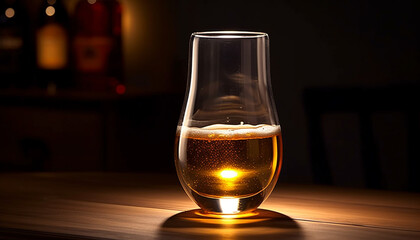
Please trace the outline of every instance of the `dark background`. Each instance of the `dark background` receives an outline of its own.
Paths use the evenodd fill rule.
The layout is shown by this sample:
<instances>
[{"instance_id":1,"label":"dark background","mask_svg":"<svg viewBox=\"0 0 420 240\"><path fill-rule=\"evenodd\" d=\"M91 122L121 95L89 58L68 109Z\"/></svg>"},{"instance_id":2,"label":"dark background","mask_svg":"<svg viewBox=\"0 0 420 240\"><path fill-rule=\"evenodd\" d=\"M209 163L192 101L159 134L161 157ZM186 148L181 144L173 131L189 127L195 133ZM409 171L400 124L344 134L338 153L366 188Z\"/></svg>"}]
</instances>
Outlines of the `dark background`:
<instances>
[{"instance_id":1,"label":"dark background","mask_svg":"<svg viewBox=\"0 0 420 240\"><path fill-rule=\"evenodd\" d=\"M203 1L183 0L176 1L164 0L123 0L123 34L124 70L127 93L121 96L99 94L59 93L54 96L11 89L0 89L0 164L2 171L108 171L167 172L174 173L173 154L174 135L185 91L188 57L188 43L191 32L211 30L243 30L267 32L270 37L272 86L283 133L284 147L284 161L280 181L303 183L322 183L356 187L367 187L418 191L417 176L419 156L416 152L420 122L418 101L419 75L418 42L418 8L414 1L317 1L221 0ZM28 9L30 18L34 20L40 1L23 1ZM67 0L66 5L71 15L76 0Z\"/></svg>"}]
</instances>

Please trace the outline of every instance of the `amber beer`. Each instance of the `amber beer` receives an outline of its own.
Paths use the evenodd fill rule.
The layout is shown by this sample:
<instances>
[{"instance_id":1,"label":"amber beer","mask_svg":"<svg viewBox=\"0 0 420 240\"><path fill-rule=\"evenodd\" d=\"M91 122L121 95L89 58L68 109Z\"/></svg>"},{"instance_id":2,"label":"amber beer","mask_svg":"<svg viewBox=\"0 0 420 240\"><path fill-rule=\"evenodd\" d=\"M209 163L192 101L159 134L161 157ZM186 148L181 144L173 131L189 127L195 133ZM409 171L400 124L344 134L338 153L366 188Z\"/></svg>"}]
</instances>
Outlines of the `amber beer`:
<instances>
[{"instance_id":1,"label":"amber beer","mask_svg":"<svg viewBox=\"0 0 420 240\"><path fill-rule=\"evenodd\" d=\"M271 192L277 180L282 160L282 143L280 126L264 125L226 125L218 124L201 128L185 127L179 127L177 132L175 158L178 175L187 193L202 209L206 209L210 212L231 214L253 210L259 206L267 194Z\"/></svg>"}]
</instances>

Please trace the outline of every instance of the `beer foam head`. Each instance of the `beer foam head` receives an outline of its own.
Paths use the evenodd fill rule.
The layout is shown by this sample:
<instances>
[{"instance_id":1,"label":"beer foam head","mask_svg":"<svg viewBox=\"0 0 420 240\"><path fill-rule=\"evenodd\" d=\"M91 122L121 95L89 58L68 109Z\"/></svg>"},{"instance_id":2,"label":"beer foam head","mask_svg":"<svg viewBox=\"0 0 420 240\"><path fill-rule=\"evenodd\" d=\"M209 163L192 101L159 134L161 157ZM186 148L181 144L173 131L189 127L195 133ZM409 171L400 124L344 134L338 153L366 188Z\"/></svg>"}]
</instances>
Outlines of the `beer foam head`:
<instances>
[{"instance_id":1,"label":"beer foam head","mask_svg":"<svg viewBox=\"0 0 420 240\"><path fill-rule=\"evenodd\" d=\"M200 128L194 127L187 127L183 126L178 128L179 134L185 137L199 138L208 139L228 139L233 138L238 139L257 138L261 138L274 136L280 134L281 129L279 125L268 125L264 124L256 125L245 124L237 125L219 124L215 124Z\"/></svg>"}]
</instances>

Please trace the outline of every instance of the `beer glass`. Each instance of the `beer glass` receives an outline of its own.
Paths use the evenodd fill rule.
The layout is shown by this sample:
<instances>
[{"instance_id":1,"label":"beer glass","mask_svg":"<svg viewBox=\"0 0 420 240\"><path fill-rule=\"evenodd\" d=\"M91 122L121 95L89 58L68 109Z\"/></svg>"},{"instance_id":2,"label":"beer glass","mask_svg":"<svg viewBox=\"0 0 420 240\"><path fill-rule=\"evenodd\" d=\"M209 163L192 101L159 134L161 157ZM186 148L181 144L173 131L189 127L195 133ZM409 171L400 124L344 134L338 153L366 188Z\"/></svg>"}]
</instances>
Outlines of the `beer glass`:
<instances>
[{"instance_id":1,"label":"beer glass","mask_svg":"<svg viewBox=\"0 0 420 240\"><path fill-rule=\"evenodd\" d=\"M189 72L186 94L176 134L175 151L175 161L178 177L186 193L201 209L201 213L221 216L251 213L268 197L276 183L282 163L282 143L280 127L272 95L269 62L269 39L266 33L256 32L217 31L219 32L197 32L192 34L190 39Z\"/></svg>"}]
</instances>

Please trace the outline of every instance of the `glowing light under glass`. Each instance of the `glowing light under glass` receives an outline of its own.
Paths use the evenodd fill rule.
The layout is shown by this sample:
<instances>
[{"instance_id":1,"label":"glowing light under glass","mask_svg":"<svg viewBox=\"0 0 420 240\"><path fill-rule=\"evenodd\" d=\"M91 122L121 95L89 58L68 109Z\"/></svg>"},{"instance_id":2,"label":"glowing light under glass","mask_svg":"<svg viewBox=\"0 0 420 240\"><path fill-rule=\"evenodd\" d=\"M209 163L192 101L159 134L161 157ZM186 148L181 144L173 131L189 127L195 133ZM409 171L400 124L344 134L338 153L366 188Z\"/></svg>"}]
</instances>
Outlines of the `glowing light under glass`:
<instances>
[{"instance_id":1,"label":"glowing light under glass","mask_svg":"<svg viewBox=\"0 0 420 240\"><path fill-rule=\"evenodd\" d=\"M223 199L219 199L219 204L223 214L234 214L239 212L238 208L239 206L239 199L237 198L221 198Z\"/></svg>"}]
</instances>

